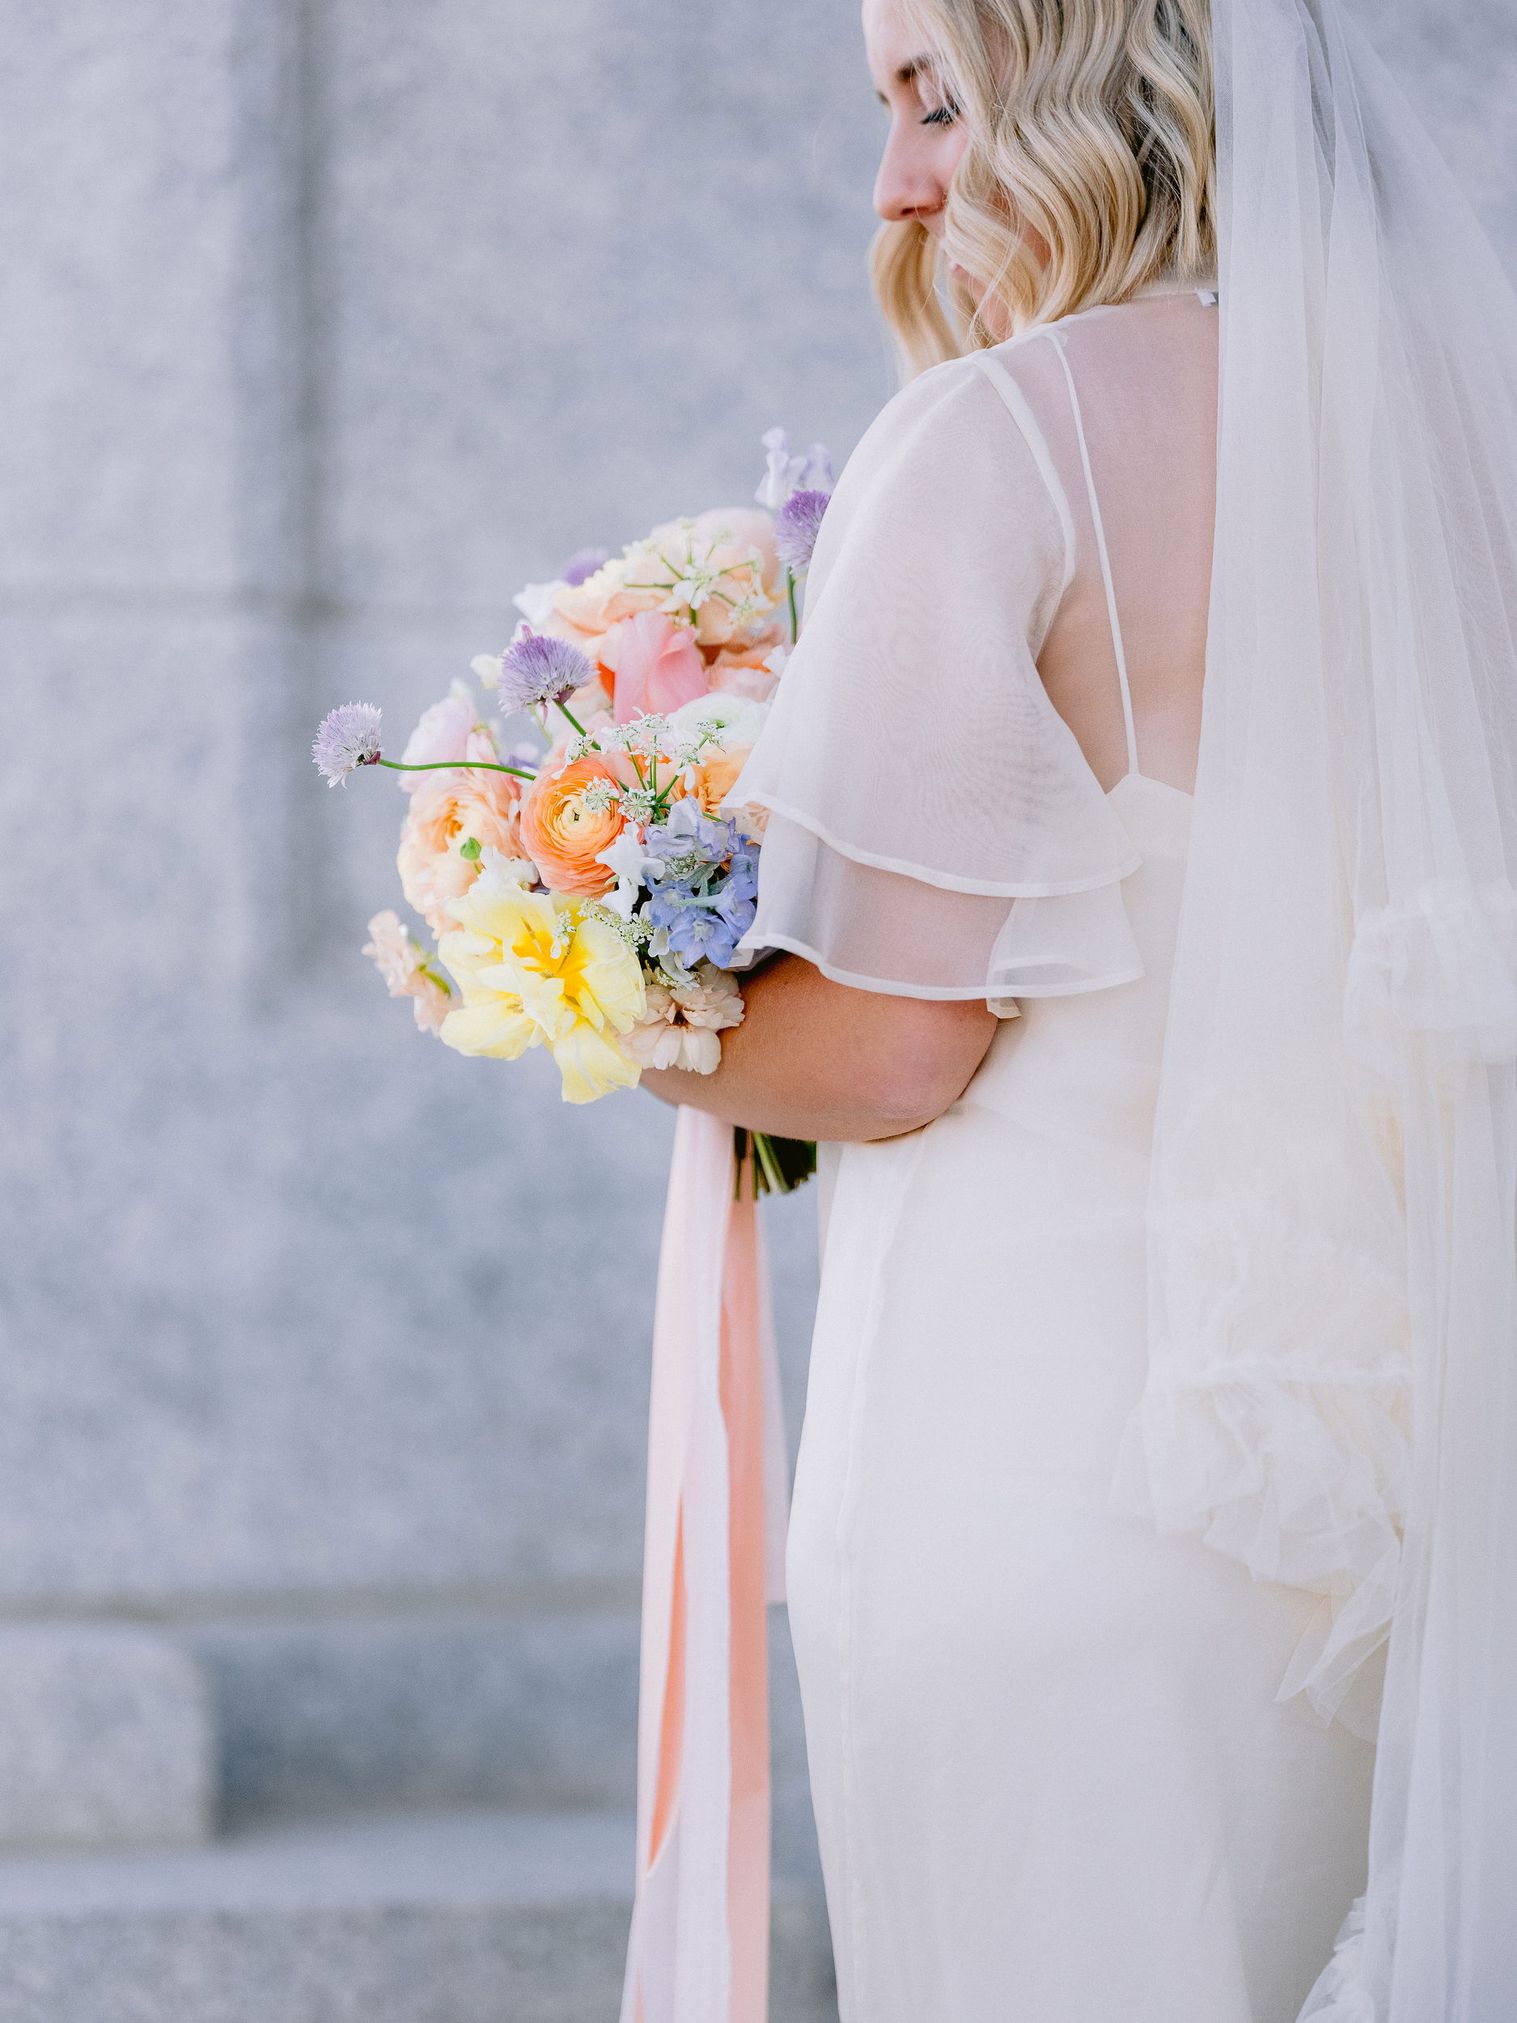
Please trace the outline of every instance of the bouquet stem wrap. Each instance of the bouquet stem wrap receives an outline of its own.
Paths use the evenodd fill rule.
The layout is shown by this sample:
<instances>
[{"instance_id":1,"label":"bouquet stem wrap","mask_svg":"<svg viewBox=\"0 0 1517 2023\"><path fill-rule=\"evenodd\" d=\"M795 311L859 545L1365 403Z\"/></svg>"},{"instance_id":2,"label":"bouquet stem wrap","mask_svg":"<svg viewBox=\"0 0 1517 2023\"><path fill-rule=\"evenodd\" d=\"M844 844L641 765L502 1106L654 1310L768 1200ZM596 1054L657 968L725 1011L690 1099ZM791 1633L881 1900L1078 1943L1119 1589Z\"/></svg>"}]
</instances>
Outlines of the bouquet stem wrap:
<instances>
[{"instance_id":1,"label":"bouquet stem wrap","mask_svg":"<svg viewBox=\"0 0 1517 2023\"><path fill-rule=\"evenodd\" d=\"M770 1886L770 1797L766 1603L784 1600L784 1540L788 1501L788 1470L763 1241L748 1161L740 1195L732 1127L684 1106L678 1110L658 1275L650 1407L639 1702L636 1890L619 2023L764 2023L767 2011Z\"/></svg>"}]
</instances>

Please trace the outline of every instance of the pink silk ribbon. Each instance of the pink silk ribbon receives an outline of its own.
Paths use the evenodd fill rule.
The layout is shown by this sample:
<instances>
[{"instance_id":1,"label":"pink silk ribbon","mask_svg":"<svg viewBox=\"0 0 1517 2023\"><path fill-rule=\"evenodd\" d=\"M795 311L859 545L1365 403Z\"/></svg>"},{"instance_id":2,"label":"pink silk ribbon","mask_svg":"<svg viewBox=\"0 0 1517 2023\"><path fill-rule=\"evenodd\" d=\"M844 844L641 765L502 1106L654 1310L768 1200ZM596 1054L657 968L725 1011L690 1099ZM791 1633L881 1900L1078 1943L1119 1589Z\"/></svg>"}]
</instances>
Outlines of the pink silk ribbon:
<instances>
[{"instance_id":1,"label":"pink silk ribbon","mask_svg":"<svg viewBox=\"0 0 1517 2023\"><path fill-rule=\"evenodd\" d=\"M636 1886L619 2023L766 2023L770 1906L770 1788L766 1603L784 1600L784 1542L790 1489L763 1236L749 1177L738 1200L732 1127L684 1106L677 1115L660 1256L653 1338L639 1684Z\"/></svg>"}]
</instances>

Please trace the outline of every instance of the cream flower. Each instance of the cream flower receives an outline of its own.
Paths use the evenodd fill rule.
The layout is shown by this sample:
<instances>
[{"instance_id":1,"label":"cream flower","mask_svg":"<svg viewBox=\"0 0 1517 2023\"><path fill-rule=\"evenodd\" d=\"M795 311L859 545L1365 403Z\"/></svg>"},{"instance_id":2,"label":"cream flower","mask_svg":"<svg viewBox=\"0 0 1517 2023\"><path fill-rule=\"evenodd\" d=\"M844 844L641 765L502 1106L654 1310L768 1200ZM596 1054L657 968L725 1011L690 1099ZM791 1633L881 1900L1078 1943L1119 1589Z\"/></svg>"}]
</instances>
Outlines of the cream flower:
<instances>
[{"instance_id":1,"label":"cream flower","mask_svg":"<svg viewBox=\"0 0 1517 2023\"><path fill-rule=\"evenodd\" d=\"M646 1010L640 1023L625 1036L623 1044L643 1068L678 1068L702 1074L714 1072L721 1059L720 1031L742 1022L744 1001L732 975L704 962L691 983L672 988L651 978L646 984Z\"/></svg>"},{"instance_id":2,"label":"cream flower","mask_svg":"<svg viewBox=\"0 0 1517 2023\"><path fill-rule=\"evenodd\" d=\"M638 1081L641 1067L620 1042L647 1009L639 960L602 910L556 894L539 894L491 878L452 902L461 927L440 940L439 955L459 984L464 1004L450 1013L440 1029L443 1041L466 1055L513 1060L532 1047L546 1044L560 1068L564 1100L580 1104Z\"/></svg>"},{"instance_id":3,"label":"cream flower","mask_svg":"<svg viewBox=\"0 0 1517 2023\"><path fill-rule=\"evenodd\" d=\"M361 951L373 959L392 997L410 997L417 1026L424 1031L438 1032L454 1003L447 980L431 967L425 949L405 927L395 912L388 909L372 917L368 924L370 938Z\"/></svg>"},{"instance_id":4,"label":"cream flower","mask_svg":"<svg viewBox=\"0 0 1517 2023\"><path fill-rule=\"evenodd\" d=\"M673 995L682 1016L690 1025L715 1031L734 1026L742 1021L744 1010L740 987L732 974L706 961L697 968L693 982L675 985Z\"/></svg>"}]
</instances>

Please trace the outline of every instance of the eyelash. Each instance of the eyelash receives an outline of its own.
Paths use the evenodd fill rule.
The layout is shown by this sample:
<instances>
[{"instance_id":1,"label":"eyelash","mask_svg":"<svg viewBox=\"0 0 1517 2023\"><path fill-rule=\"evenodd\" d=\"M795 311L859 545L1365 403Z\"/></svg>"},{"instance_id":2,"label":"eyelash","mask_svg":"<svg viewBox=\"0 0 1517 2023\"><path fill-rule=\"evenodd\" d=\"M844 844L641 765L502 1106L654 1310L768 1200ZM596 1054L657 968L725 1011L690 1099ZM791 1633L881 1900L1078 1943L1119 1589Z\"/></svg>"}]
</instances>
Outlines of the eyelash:
<instances>
[{"instance_id":1,"label":"eyelash","mask_svg":"<svg viewBox=\"0 0 1517 2023\"><path fill-rule=\"evenodd\" d=\"M920 123L927 124L951 125L958 116L958 109L951 105L945 105L924 116Z\"/></svg>"}]
</instances>

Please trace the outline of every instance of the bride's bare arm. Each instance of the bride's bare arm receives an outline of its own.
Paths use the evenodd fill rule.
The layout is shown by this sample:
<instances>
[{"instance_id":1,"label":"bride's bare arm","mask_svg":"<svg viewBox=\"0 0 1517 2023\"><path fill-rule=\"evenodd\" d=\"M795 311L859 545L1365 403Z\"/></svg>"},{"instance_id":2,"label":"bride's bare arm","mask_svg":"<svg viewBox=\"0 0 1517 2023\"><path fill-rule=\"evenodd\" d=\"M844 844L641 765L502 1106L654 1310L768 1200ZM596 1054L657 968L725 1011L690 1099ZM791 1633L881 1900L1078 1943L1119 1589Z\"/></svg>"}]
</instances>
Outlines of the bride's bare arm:
<instances>
[{"instance_id":1,"label":"bride's bare arm","mask_svg":"<svg viewBox=\"0 0 1517 2023\"><path fill-rule=\"evenodd\" d=\"M982 1001L927 1001L856 989L833 982L807 961L785 953L742 982L746 1013L741 1024L722 1033L722 1063L710 1076L676 1069L645 1071L641 1084L666 1102L689 1105L761 1132L803 1139L878 1140L910 1131L934 1119L960 1095L986 1053L998 1022Z\"/></svg>"}]
</instances>

